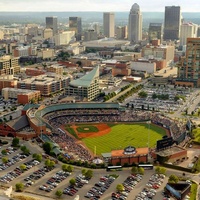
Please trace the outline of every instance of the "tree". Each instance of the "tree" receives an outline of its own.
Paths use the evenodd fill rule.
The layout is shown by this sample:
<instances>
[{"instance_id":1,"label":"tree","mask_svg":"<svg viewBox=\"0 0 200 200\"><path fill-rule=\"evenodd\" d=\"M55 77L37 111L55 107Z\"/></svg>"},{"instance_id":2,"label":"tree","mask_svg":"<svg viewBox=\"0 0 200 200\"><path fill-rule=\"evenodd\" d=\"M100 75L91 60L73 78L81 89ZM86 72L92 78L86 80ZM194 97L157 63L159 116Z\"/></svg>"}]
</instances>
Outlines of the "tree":
<instances>
[{"instance_id":1,"label":"tree","mask_svg":"<svg viewBox=\"0 0 200 200\"><path fill-rule=\"evenodd\" d=\"M24 184L22 183L16 183L15 188L16 188L16 192L22 192L24 188Z\"/></svg>"},{"instance_id":2,"label":"tree","mask_svg":"<svg viewBox=\"0 0 200 200\"><path fill-rule=\"evenodd\" d=\"M4 149L1 151L2 155L7 155L7 151Z\"/></svg>"},{"instance_id":3,"label":"tree","mask_svg":"<svg viewBox=\"0 0 200 200\"><path fill-rule=\"evenodd\" d=\"M178 183L179 180L177 176L173 174L169 176L168 182L171 183Z\"/></svg>"},{"instance_id":4,"label":"tree","mask_svg":"<svg viewBox=\"0 0 200 200\"><path fill-rule=\"evenodd\" d=\"M134 166L133 166L131 170L132 173L135 174L138 172L138 167Z\"/></svg>"},{"instance_id":5,"label":"tree","mask_svg":"<svg viewBox=\"0 0 200 200\"><path fill-rule=\"evenodd\" d=\"M160 167L160 174L166 174L166 168L164 167Z\"/></svg>"},{"instance_id":6,"label":"tree","mask_svg":"<svg viewBox=\"0 0 200 200\"><path fill-rule=\"evenodd\" d=\"M156 99L157 97L156 93L153 93L152 96L153 99Z\"/></svg>"},{"instance_id":7,"label":"tree","mask_svg":"<svg viewBox=\"0 0 200 200\"><path fill-rule=\"evenodd\" d=\"M155 169L155 172L158 174L165 174L166 172L166 168L165 167L161 167L157 166Z\"/></svg>"},{"instance_id":8,"label":"tree","mask_svg":"<svg viewBox=\"0 0 200 200\"><path fill-rule=\"evenodd\" d=\"M160 167L158 165L155 169L155 172L159 174L165 174L166 172L166 168L164 167Z\"/></svg>"},{"instance_id":9,"label":"tree","mask_svg":"<svg viewBox=\"0 0 200 200\"><path fill-rule=\"evenodd\" d=\"M82 169L82 175L85 175L87 171L86 169Z\"/></svg>"},{"instance_id":10,"label":"tree","mask_svg":"<svg viewBox=\"0 0 200 200\"><path fill-rule=\"evenodd\" d=\"M90 179L93 177L93 171L91 170L87 170L85 174L85 178L86 177Z\"/></svg>"},{"instance_id":11,"label":"tree","mask_svg":"<svg viewBox=\"0 0 200 200\"><path fill-rule=\"evenodd\" d=\"M62 166L62 170L66 172L68 171L68 165L67 164L63 164Z\"/></svg>"},{"instance_id":12,"label":"tree","mask_svg":"<svg viewBox=\"0 0 200 200\"><path fill-rule=\"evenodd\" d=\"M174 101L178 101L180 98L179 94L178 96L177 94L174 98Z\"/></svg>"},{"instance_id":13,"label":"tree","mask_svg":"<svg viewBox=\"0 0 200 200\"><path fill-rule=\"evenodd\" d=\"M22 171L26 170L27 166L25 164L21 164L20 167L20 168Z\"/></svg>"},{"instance_id":14,"label":"tree","mask_svg":"<svg viewBox=\"0 0 200 200\"><path fill-rule=\"evenodd\" d=\"M147 92L143 91L139 92L138 95L142 98L146 98L148 96Z\"/></svg>"},{"instance_id":15,"label":"tree","mask_svg":"<svg viewBox=\"0 0 200 200\"><path fill-rule=\"evenodd\" d=\"M50 159L46 159L45 162L45 166L49 168L50 166Z\"/></svg>"},{"instance_id":16,"label":"tree","mask_svg":"<svg viewBox=\"0 0 200 200\"><path fill-rule=\"evenodd\" d=\"M12 142L12 146L17 147L19 146L19 138L13 138Z\"/></svg>"},{"instance_id":17,"label":"tree","mask_svg":"<svg viewBox=\"0 0 200 200\"><path fill-rule=\"evenodd\" d=\"M43 150L44 150L46 154L50 154L50 153L52 149L52 144L49 142L45 142L43 145Z\"/></svg>"},{"instance_id":18,"label":"tree","mask_svg":"<svg viewBox=\"0 0 200 200\"><path fill-rule=\"evenodd\" d=\"M76 65L77 63L80 68L82 66L82 62L81 61L77 61L76 63Z\"/></svg>"},{"instance_id":19,"label":"tree","mask_svg":"<svg viewBox=\"0 0 200 200\"><path fill-rule=\"evenodd\" d=\"M70 185L74 186L76 182L77 181L73 178L69 180Z\"/></svg>"},{"instance_id":20,"label":"tree","mask_svg":"<svg viewBox=\"0 0 200 200\"><path fill-rule=\"evenodd\" d=\"M51 160L50 161L49 166L50 168L54 168L55 164L55 162Z\"/></svg>"},{"instance_id":21,"label":"tree","mask_svg":"<svg viewBox=\"0 0 200 200\"><path fill-rule=\"evenodd\" d=\"M68 165L67 170L69 172L71 172L75 169L70 165Z\"/></svg>"},{"instance_id":22,"label":"tree","mask_svg":"<svg viewBox=\"0 0 200 200\"><path fill-rule=\"evenodd\" d=\"M8 162L8 158L6 157L2 157L2 161L3 163L7 163Z\"/></svg>"},{"instance_id":23,"label":"tree","mask_svg":"<svg viewBox=\"0 0 200 200\"><path fill-rule=\"evenodd\" d=\"M34 153L32 157L36 160L40 162L42 161L42 156L43 155Z\"/></svg>"},{"instance_id":24,"label":"tree","mask_svg":"<svg viewBox=\"0 0 200 200\"><path fill-rule=\"evenodd\" d=\"M61 190L57 190L55 194L59 199L62 195L63 193Z\"/></svg>"},{"instance_id":25,"label":"tree","mask_svg":"<svg viewBox=\"0 0 200 200\"><path fill-rule=\"evenodd\" d=\"M155 168L155 172L158 174L160 174L160 168L162 167L158 166L156 167Z\"/></svg>"},{"instance_id":26,"label":"tree","mask_svg":"<svg viewBox=\"0 0 200 200\"><path fill-rule=\"evenodd\" d=\"M143 175L144 173L144 168L140 167L138 167L138 173Z\"/></svg>"},{"instance_id":27,"label":"tree","mask_svg":"<svg viewBox=\"0 0 200 200\"><path fill-rule=\"evenodd\" d=\"M121 184L119 184L116 186L116 190L121 193L123 190L124 192L124 186Z\"/></svg>"},{"instance_id":28,"label":"tree","mask_svg":"<svg viewBox=\"0 0 200 200\"><path fill-rule=\"evenodd\" d=\"M30 154L30 150L24 145L22 146L20 147L22 148L20 148L23 153L27 155L28 155Z\"/></svg>"}]
</instances>

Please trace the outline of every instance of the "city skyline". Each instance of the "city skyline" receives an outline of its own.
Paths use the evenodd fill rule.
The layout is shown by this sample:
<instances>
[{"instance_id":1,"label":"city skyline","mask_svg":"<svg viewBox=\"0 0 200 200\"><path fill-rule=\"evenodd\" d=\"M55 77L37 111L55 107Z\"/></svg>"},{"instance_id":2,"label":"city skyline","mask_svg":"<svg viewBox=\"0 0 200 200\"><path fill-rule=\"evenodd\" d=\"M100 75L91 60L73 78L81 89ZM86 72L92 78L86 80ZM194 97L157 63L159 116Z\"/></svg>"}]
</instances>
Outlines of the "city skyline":
<instances>
[{"instance_id":1,"label":"city skyline","mask_svg":"<svg viewBox=\"0 0 200 200\"><path fill-rule=\"evenodd\" d=\"M140 7L142 12L151 11L164 12L165 6L170 6L174 5L177 6L181 6L182 12L199 12L200 8L200 4L195 0L190 0L189 5L187 0L178 1L170 0L162 1L152 0L150 4L148 0L139 0L135 1L129 0L116 0L113 5L113 0L84 0L80 1L76 0L72 1L66 0L67 1L59 0L55 0L57 1L51 0L17 0L17 4L15 0L0 0L0 11L3 12L9 11L11 12L15 11L20 12L32 11L35 12L39 11L40 12L45 11L47 12L54 11L100 11L104 12L111 11L111 12L118 11L129 11L131 6L136 2Z\"/></svg>"}]
</instances>

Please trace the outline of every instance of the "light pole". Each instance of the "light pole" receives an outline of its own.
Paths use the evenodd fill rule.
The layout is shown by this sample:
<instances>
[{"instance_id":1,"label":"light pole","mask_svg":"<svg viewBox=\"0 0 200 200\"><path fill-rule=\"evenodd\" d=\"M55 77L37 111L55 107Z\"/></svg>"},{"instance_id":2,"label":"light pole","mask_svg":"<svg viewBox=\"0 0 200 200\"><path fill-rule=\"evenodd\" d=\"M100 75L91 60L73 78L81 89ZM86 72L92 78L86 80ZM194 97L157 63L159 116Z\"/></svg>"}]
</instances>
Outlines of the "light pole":
<instances>
[{"instance_id":1,"label":"light pole","mask_svg":"<svg viewBox=\"0 0 200 200\"><path fill-rule=\"evenodd\" d=\"M150 141L149 142L150 139L150 125L151 121L147 121L148 127L148 157L149 155Z\"/></svg>"}]
</instances>

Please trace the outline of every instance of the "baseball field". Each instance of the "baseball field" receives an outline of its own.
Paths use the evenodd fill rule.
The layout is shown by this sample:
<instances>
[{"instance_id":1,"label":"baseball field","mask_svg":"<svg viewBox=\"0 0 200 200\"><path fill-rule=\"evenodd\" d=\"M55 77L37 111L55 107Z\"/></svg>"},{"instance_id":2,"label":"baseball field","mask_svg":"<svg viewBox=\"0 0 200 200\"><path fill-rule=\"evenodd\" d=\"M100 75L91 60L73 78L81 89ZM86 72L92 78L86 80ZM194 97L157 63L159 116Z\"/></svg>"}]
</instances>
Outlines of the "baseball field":
<instances>
[{"instance_id":1,"label":"baseball field","mask_svg":"<svg viewBox=\"0 0 200 200\"><path fill-rule=\"evenodd\" d=\"M149 142L149 147L155 147L157 140L162 139L163 136L166 135L166 131L162 128L158 126L151 124L144 123L124 124L117 123L113 124L97 123L99 124L77 124L68 126L66 130L72 134L78 139L82 141L91 151L97 155L104 153L110 152L115 149L121 149L131 145L135 147L147 147Z\"/></svg>"}]
</instances>

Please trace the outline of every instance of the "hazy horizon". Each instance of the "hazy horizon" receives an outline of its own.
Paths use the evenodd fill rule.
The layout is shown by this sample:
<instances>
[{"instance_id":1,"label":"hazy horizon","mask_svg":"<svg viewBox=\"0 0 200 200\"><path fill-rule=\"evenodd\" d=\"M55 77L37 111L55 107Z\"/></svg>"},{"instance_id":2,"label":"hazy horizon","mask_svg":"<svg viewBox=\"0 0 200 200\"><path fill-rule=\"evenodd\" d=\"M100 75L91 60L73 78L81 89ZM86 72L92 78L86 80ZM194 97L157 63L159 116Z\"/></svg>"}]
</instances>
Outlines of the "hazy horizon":
<instances>
[{"instance_id":1,"label":"hazy horizon","mask_svg":"<svg viewBox=\"0 0 200 200\"><path fill-rule=\"evenodd\" d=\"M74 16L81 17L82 19L83 24L87 24L95 22L101 23L102 25L103 21L103 12L101 11L96 12L92 11L83 11L79 12L75 11L66 12L62 11L58 12L54 11L50 12L49 11L43 12L34 12L36 11L29 12L26 11L22 12L0 12L0 25L10 25L15 23L18 24L25 24L32 23L45 24L45 17L50 16L57 16L58 18L58 22L61 23L67 23L69 18L70 17ZM163 23L164 21L164 12L142 12L143 18L143 27L148 27L150 22L151 23ZM121 12L123 11L119 12L115 12L115 17L116 25L123 26L123 25L127 25L128 21L129 12L127 11ZM192 12L183 12L182 15L185 21L188 22L192 22L198 24L200 24L200 12L190 13Z\"/></svg>"},{"instance_id":2,"label":"hazy horizon","mask_svg":"<svg viewBox=\"0 0 200 200\"><path fill-rule=\"evenodd\" d=\"M74 1L68 0L33 0L0 0L0 12L84 12L84 11L88 12L92 11L97 12L105 12L109 11L118 12L125 12L129 11L134 3L137 3L140 7L141 12L164 12L165 6L172 6L170 5L181 6L182 12L199 12L200 8L200 3L196 0L190 0L188 3L188 0L184 0L180 1L176 0L168 0L162 1L154 0L148 1L150 0L138 0L135 2L131 0L115 0L113 3L113 0L72 0Z\"/></svg>"}]
</instances>

